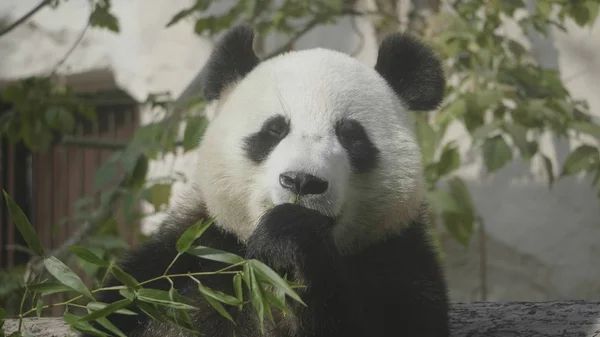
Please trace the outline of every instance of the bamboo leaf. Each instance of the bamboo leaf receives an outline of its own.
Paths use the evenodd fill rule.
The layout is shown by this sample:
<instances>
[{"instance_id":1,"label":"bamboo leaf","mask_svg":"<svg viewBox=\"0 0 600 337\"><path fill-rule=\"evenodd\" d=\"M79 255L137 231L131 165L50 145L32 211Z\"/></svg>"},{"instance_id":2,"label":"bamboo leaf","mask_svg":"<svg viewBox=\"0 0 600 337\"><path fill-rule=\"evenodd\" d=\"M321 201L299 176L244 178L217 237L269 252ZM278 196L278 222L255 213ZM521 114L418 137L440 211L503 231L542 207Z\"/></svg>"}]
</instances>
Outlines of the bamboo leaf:
<instances>
[{"instance_id":1,"label":"bamboo leaf","mask_svg":"<svg viewBox=\"0 0 600 337\"><path fill-rule=\"evenodd\" d=\"M111 271L115 277L125 285L127 286L135 289L139 287L139 283L134 277L127 273L122 269L118 266L114 265L111 267Z\"/></svg>"},{"instance_id":2,"label":"bamboo leaf","mask_svg":"<svg viewBox=\"0 0 600 337\"><path fill-rule=\"evenodd\" d=\"M92 326L87 322L78 320L80 318L68 312L63 315L64 321L77 331L84 332L87 334L95 336L103 337L107 336L105 333L97 329Z\"/></svg>"},{"instance_id":3,"label":"bamboo leaf","mask_svg":"<svg viewBox=\"0 0 600 337\"><path fill-rule=\"evenodd\" d=\"M49 295L57 293L72 291L72 288L60 283L44 282L46 283L41 283L28 285L28 289L43 296Z\"/></svg>"},{"instance_id":4,"label":"bamboo leaf","mask_svg":"<svg viewBox=\"0 0 600 337\"><path fill-rule=\"evenodd\" d=\"M201 246L197 246L190 249L186 252L188 253L205 259L232 264L241 263L245 261L243 258L235 254L212 248Z\"/></svg>"},{"instance_id":5,"label":"bamboo leaf","mask_svg":"<svg viewBox=\"0 0 600 337\"><path fill-rule=\"evenodd\" d=\"M266 281L272 284L281 289L289 296L298 302L306 306L298 294L288 285L286 281L282 279L279 275L270 268L261 262L257 260L250 260L249 263L251 267L251 270L253 270L262 278Z\"/></svg>"},{"instance_id":6,"label":"bamboo leaf","mask_svg":"<svg viewBox=\"0 0 600 337\"><path fill-rule=\"evenodd\" d=\"M177 251L181 254L185 253L190 248L194 241L200 237L212 224L215 221L211 219L208 221L200 220L190 227L181 235L176 244Z\"/></svg>"},{"instance_id":7,"label":"bamboo leaf","mask_svg":"<svg viewBox=\"0 0 600 337\"><path fill-rule=\"evenodd\" d=\"M31 224L22 210L8 194L4 191L3 191L5 199L10 216L15 224L15 225L26 242L29 248L39 256L44 256L44 250L36 234L35 230Z\"/></svg>"},{"instance_id":8,"label":"bamboo leaf","mask_svg":"<svg viewBox=\"0 0 600 337\"><path fill-rule=\"evenodd\" d=\"M235 324L236 323L233 319L231 315L229 313L218 301L211 297L201 290L203 296L208 303L221 315Z\"/></svg>"},{"instance_id":9,"label":"bamboo leaf","mask_svg":"<svg viewBox=\"0 0 600 337\"><path fill-rule=\"evenodd\" d=\"M483 147L483 152L484 162L489 173L494 172L501 168L509 162L512 158L512 153L511 149L501 135L497 135L493 137L485 140Z\"/></svg>"},{"instance_id":10,"label":"bamboo leaf","mask_svg":"<svg viewBox=\"0 0 600 337\"><path fill-rule=\"evenodd\" d=\"M200 283L198 283L198 287L200 292L205 295L216 300L233 306L237 306L243 304L243 302L239 300L235 297L228 295L220 291L213 290L205 286Z\"/></svg>"},{"instance_id":11,"label":"bamboo leaf","mask_svg":"<svg viewBox=\"0 0 600 337\"><path fill-rule=\"evenodd\" d=\"M148 288L143 288L138 290L137 298L141 301L157 304L165 306L176 309L185 309L183 310L198 309L193 306L182 302L177 302L171 299L169 292L161 290Z\"/></svg>"},{"instance_id":12,"label":"bamboo leaf","mask_svg":"<svg viewBox=\"0 0 600 337\"><path fill-rule=\"evenodd\" d=\"M55 257L52 256L44 259L44 264L49 273L53 275L58 281L74 290L83 295L92 299L94 298L88 289L80 278L67 266Z\"/></svg>"},{"instance_id":13,"label":"bamboo leaf","mask_svg":"<svg viewBox=\"0 0 600 337\"><path fill-rule=\"evenodd\" d=\"M79 318L80 321L86 321L95 320L99 318L106 317L111 314L116 312L132 303L130 300L126 298L109 304L98 302L92 302L96 304L92 307L88 302L87 308L91 310L92 312L85 316ZM102 308L95 310L91 308L96 308L99 304L104 306Z\"/></svg>"},{"instance_id":14,"label":"bamboo leaf","mask_svg":"<svg viewBox=\"0 0 600 337\"><path fill-rule=\"evenodd\" d=\"M80 246L72 246L68 248L80 258L86 261L96 265L107 267L110 265L109 262L105 261L96 255L92 252L85 248Z\"/></svg>"},{"instance_id":15,"label":"bamboo leaf","mask_svg":"<svg viewBox=\"0 0 600 337\"><path fill-rule=\"evenodd\" d=\"M565 160L562 171L561 176L573 175L585 170L589 170L592 166L600 160L600 153L597 147L589 145L584 144L573 150Z\"/></svg>"}]
</instances>

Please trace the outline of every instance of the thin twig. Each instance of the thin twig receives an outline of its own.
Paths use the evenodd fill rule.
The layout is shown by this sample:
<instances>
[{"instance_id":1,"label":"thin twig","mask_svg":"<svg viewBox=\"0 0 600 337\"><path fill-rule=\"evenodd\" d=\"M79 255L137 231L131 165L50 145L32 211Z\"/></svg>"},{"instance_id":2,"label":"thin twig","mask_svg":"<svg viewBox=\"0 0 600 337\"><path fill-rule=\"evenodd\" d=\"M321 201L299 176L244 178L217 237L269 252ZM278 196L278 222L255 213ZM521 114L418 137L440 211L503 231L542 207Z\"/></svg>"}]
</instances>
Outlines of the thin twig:
<instances>
[{"instance_id":1,"label":"thin twig","mask_svg":"<svg viewBox=\"0 0 600 337\"><path fill-rule=\"evenodd\" d=\"M0 37L7 34L14 29L23 23L40 10L46 6L50 4L51 0L44 0L39 4L28 12L23 16L17 20L0 31Z\"/></svg>"},{"instance_id":2,"label":"thin twig","mask_svg":"<svg viewBox=\"0 0 600 337\"><path fill-rule=\"evenodd\" d=\"M52 71L50 75L51 77L55 75L58 70L67 60L76 48L81 42L91 23L91 22L88 18L88 20L85 26L74 43L71 47L63 57L55 66Z\"/></svg>"}]
</instances>

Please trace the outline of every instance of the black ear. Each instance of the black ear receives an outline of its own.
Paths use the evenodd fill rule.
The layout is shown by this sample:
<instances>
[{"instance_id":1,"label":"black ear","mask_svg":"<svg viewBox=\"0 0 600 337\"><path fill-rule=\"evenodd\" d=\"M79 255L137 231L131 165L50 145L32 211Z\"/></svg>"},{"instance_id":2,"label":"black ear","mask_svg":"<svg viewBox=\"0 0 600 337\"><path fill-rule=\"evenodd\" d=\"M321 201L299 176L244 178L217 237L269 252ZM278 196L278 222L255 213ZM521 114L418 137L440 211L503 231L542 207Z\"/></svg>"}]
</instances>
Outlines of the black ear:
<instances>
[{"instance_id":1,"label":"black ear","mask_svg":"<svg viewBox=\"0 0 600 337\"><path fill-rule=\"evenodd\" d=\"M252 28L246 25L241 25L230 29L215 46L205 66L204 91L204 95L207 100L211 100L218 99L226 87L247 75L260 61L253 49L254 32Z\"/></svg>"},{"instance_id":2,"label":"black ear","mask_svg":"<svg viewBox=\"0 0 600 337\"><path fill-rule=\"evenodd\" d=\"M398 33L393 33L383 39L379 48L377 61L375 67L376 71L382 75L400 98L407 104L410 110L418 110L427 111L435 109L439 106L444 97L445 81L442 66L440 62L429 47L412 37Z\"/></svg>"}]
</instances>

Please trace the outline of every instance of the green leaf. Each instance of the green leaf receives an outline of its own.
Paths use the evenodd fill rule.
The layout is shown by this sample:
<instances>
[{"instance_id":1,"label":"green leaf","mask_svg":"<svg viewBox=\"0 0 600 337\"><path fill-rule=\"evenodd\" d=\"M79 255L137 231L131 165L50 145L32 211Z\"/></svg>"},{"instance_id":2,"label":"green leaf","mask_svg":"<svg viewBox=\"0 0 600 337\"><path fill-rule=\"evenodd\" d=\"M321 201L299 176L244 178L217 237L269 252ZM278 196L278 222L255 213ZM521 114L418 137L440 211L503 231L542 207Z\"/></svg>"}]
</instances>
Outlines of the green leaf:
<instances>
[{"instance_id":1,"label":"green leaf","mask_svg":"<svg viewBox=\"0 0 600 337\"><path fill-rule=\"evenodd\" d=\"M96 172L93 182L93 188L95 192L101 189L111 182L115 181L118 174L118 169L116 161L116 154L111 158L100 167Z\"/></svg>"},{"instance_id":2,"label":"green leaf","mask_svg":"<svg viewBox=\"0 0 600 337\"><path fill-rule=\"evenodd\" d=\"M458 242L467 248L473 233L474 227L474 222L472 218L463 216L457 213L442 213L442 217L448 231L453 238Z\"/></svg>"},{"instance_id":3,"label":"green leaf","mask_svg":"<svg viewBox=\"0 0 600 337\"><path fill-rule=\"evenodd\" d=\"M233 283L234 291L235 295L238 300L238 301L243 302L242 276L240 273L234 275L233 279ZM240 311L242 308L241 304L238 308Z\"/></svg>"},{"instance_id":4,"label":"green leaf","mask_svg":"<svg viewBox=\"0 0 600 337\"><path fill-rule=\"evenodd\" d=\"M43 299L40 297L39 297L36 302L36 308L35 306L36 311L36 315L38 318L41 317L43 310Z\"/></svg>"},{"instance_id":5,"label":"green leaf","mask_svg":"<svg viewBox=\"0 0 600 337\"><path fill-rule=\"evenodd\" d=\"M448 144L444 148L442 153L437 167L439 176L443 176L450 173L454 171L460 167L461 161L460 155L458 149L452 145Z\"/></svg>"},{"instance_id":6,"label":"green leaf","mask_svg":"<svg viewBox=\"0 0 600 337\"><path fill-rule=\"evenodd\" d=\"M428 198L433 205L435 209L445 212L455 212L460 213L462 210L460 206L457 202L449 192L443 190L437 189L438 190L428 191Z\"/></svg>"},{"instance_id":7,"label":"green leaf","mask_svg":"<svg viewBox=\"0 0 600 337\"><path fill-rule=\"evenodd\" d=\"M90 26L95 27L105 28L113 32L118 33L120 30L119 23L117 19L114 15L110 13L110 6L111 8L110 0L101 0L96 3L95 8L89 18Z\"/></svg>"},{"instance_id":8,"label":"green leaf","mask_svg":"<svg viewBox=\"0 0 600 337\"><path fill-rule=\"evenodd\" d=\"M94 298L88 289L79 277L67 266L55 257L52 256L44 259L44 264L49 273L53 275L58 281L74 290L83 295L92 299Z\"/></svg>"},{"instance_id":9,"label":"green leaf","mask_svg":"<svg viewBox=\"0 0 600 337\"><path fill-rule=\"evenodd\" d=\"M155 289L146 288L142 288L138 290L137 298L141 301L149 303L157 304L165 306L176 309L181 309L185 310L198 309L193 306L185 303L180 302L176 302L171 299L169 292L161 290Z\"/></svg>"},{"instance_id":10,"label":"green leaf","mask_svg":"<svg viewBox=\"0 0 600 337\"><path fill-rule=\"evenodd\" d=\"M151 304L137 301L135 304L141 310L147 315L156 321L161 322L167 321L166 320L165 315L162 313L155 307Z\"/></svg>"},{"instance_id":11,"label":"green leaf","mask_svg":"<svg viewBox=\"0 0 600 337\"><path fill-rule=\"evenodd\" d=\"M88 322L80 321L78 317L70 313L66 312L63 316L64 321L70 325L73 328L78 331L83 332L90 335L103 337L107 336L105 333L91 326Z\"/></svg>"},{"instance_id":12,"label":"green leaf","mask_svg":"<svg viewBox=\"0 0 600 337\"><path fill-rule=\"evenodd\" d=\"M570 6L571 10L569 14L580 27L583 27L592 22L591 20L597 16L598 10L598 6L597 0L589 0L587 1L574 1Z\"/></svg>"},{"instance_id":13,"label":"green leaf","mask_svg":"<svg viewBox=\"0 0 600 337\"><path fill-rule=\"evenodd\" d=\"M29 248L39 256L44 256L44 250L36 234L35 230L20 207L16 203L12 198L3 190L4 195L8 210L11 217L15 225L26 242Z\"/></svg>"},{"instance_id":14,"label":"green leaf","mask_svg":"<svg viewBox=\"0 0 600 337\"><path fill-rule=\"evenodd\" d=\"M232 317L229 313L214 297L210 296L206 290L207 288L202 286L200 283L198 283L200 291L207 302L221 315L235 324L235 322Z\"/></svg>"},{"instance_id":15,"label":"green leaf","mask_svg":"<svg viewBox=\"0 0 600 337\"><path fill-rule=\"evenodd\" d=\"M493 132L497 130L500 125L500 122L496 121L495 122L487 124L485 124L475 129L472 134L472 142L475 143L486 140Z\"/></svg>"},{"instance_id":16,"label":"green leaf","mask_svg":"<svg viewBox=\"0 0 600 337\"><path fill-rule=\"evenodd\" d=\"M264 318L265 306L263 302L263 293L262 288L259 282L256 277L255 273L255 269L249 264L247 264L244 272L248 272L250 281L251 295L251 300L252 306L254 310L258 317L260 330L262 333L264 330Z\"/></svg>"},{"instance_id":17,"label":"green leaf","mask_svg":"<svg viewBox=\"0 0 600 337\"><path fill-rule=\"evenodd\" d=\"M177 251L181 254L185 253L190 248L194 241L200 237L205 231L207 229L211 226L214 221L213 219L206 221L202 219L190 227L181 235L176 244Z\"/></svg>"},{"instance_id":18,"label":"green leaf","mask_svg":"<svg viewBox=\"0 0 600 337\"><path fill-rule=\"evenodd\" d=\"M28 285L28 289L43 296L49 295L57 293L72 291L73 289L63 284L59 283L45 282L46 283L41 283Z\"/></svg>"},{"instance_id":19,"label":"green leaf","mask_svg":"<svg viewBox=\"0 0 600 337\"><path fill-rule=\"evenodd\" d=\"M257 273L259 277L283 290L286 294L298 302L306 306L306 305L295 291L288 285L286 281L282 279L279 275L270 268L261 262L257 260L250 260L249 262L251 269Z\"/></svg>"},{"instance_id":20,"label":"green leaf","mask_svg":"<svg viewBox=\"0 0 600 337\"><path fill-rule=\"evenodd\" d=\"M597 147L585 144L580 146L573 151L569 155L565 160L562 171L561 176L573 175L578 173L584 170L588 170L595 164L600 160L600 153Z\"/></svg>"},{"instance_id":21,"label":"green leaf","mask_svg":"<svg viewBox=\"0 0 600 337\"><path fill-rule=\"evenodd\" d=\"M154 206L156 210L160 209L161 205L167 205L170 199L171 193L172 184L154 184L150 189L150 201Z\"/></svg>"},{"instance_id":22,"label":"green leaf","mask_svg":"<svg viewBox=\"0 0 600 337\"><path fill-rule=\"evenodd\" d=\"M86 321L95 320L99 318L106 317L111 314L116 312L124 308L132 303L130 300L126 298L109 304L98 302L93 302L93 303L105 305L103 307L97 310L90 309L89 302L87 306L92 312L85 316L79 318L80 321Z\"/></svg>"},{"instance_id":23,"label":"green leaf","mask_svg":"<svg viewBox=\"0 0 600 337\"><path fill-rule=\"evenodd\" d=\"M148 157L144 154L139 154L137 157L136 162L133 168L131 175L131 186L135 188L140 188L144 185L149 166Z\"/></svg>"},{"instance_id":24,"label":"green leaf","mask_svg":"<svg viewBox=\"0 0 600 337\"><path fill-rule=\"evenodd\" d=\"M527 141L527 128L519 124L505 124L504 127L505 131L510 135L515 145L520 151L521 155L524 159L530 159L534 155L537 150L537 143Z\"/></svg>"},{"instance_id":25,"label":"green leaf","mask_svg":"<svg viewBox=\"0 0 600 337\"><path fill-rule=\"evenodd\" d=\"M596 0L588 0L586 3L589 13L589 19L588 23L591 25L595 22L600 12L600 3Z\"/></svg>"},{"instance_id":26,"label":"green leaf","mask_svg":"<svg viewBox=\"0 0 600 337\"><path fill-rule=\"evenodd\" d=\"M127 273L118 266L116 265L111 266L111 271L115 277L116 278L125 285L131 288L137 289L139 286L139 282L131 275Z\"/></svg>"},{"instance_id":27,"label":"green leaf","mask_svg":"<svg viewBox=\"0 0 600 337\"><path fill-rule=\"evenodd\" d=\"M80 258L84 260L93 264L106 267L110 265L107 261L105 261L87 249L83 247L79 246L72 246L68 248Z\"/></svg>"},{"instance_id":28,"label":"green leaf","mask_svg":"<svg viewBox=\"0 0 600 337\"><path fill-rule=\"evenodd\" d=\"M127 288L123 289L119 289L119 294L123 297L132 301L134 301L136 297L136 293L132 290L130 288ZM138 304L137 302L136 305Z\"/></svg>"},{"instance_id":29,"label":"green leaf","mask_svg":"<svg viewBox=\"0 0 600 337\"><path fill-rule=\"evenodd\" d=\"M483 145L483 155L485 164L487 169L489 173L495 172L497 170L501 168L506 164L512 159L512 153L511 149L501 135L498 135L491 138L486 139Z\"/></svg>"},{"instance_id":30,"label":"green leaf","mask_svg":"<svg viewBox=\"0 0 600 337\"><path fill-rule=\"evenodd\" d=\"M415 130L415 134L420 145L423 156L425 162L430 162L433 158L435 151L437 143L437 137L435 132L432 128L427 119L426 116L422 116L422 113L415 116L416 125Z\"/></svg>"},{"instance_id":31,"label":"green leaf","mask_svg":"<svg viewBox=\"0 0 600 337\"><path fill-rule=\"evenodd\" d=\"M243 302L239 300L235 297L228 295L220 291L213 290L205 286L200 283L198 283L198 287L200 292L207 296L212 298L216 300L233 306L237 306L243 304Z\"/></svg>"},{"instance_id":32,"label":"green leaf","mask_svg":"<svg viewBox=\"0 0 600 337\"><path fill-rule=\"evenodd\" d=\"M600 125L595 124L590 122L574 122L570 124L571 128L576 131L588 134L598 139L600 139Z\"/></svg>"},{"instance_id":33,"label":"green leaf","mask_svg":"<svg viewBox=\"0 0 600 337\"><path fill-rule=\"evenodd\" d=\"M208 124L208 120L203 116L193 116L186 120L187 123L183 138L183 142L184 153L196 147L199 143L205 131Z\"/></svg>"},{"instance_id":34,"label":"green leaf","mask_svg":"<svg viewBox=\"0 0 600 337\"><path fill-rule=\"evenodd\" d=\"M87 302L86 306L89 310L96 311L101 310L107 306L108 304L102 302L92 301L88 303ZM114 312L120 314L125 315L138 315L137 313L127 309L119 309ZM131 298L127 298L125 299L131 303L132 303L133 300Z\"/></svg>"},{"instance_id":35,"label":"green leaf","mask_svg":"<svg viewBox=\"0 0 600 337\"><path fill-rule=\"evenodd\" d=\"M463 180L458 177L455 177L449 181L449 192L452 197L459 205L459 211L444 211L441 215L446 228L453 238L463 245L467 246L469 243L473 232L475 217L475 210L471 196L467 187Z\"/></svg>"},{"instance_id":36,"label":"green leaf","mask_svg":"<svg viewBox=\"0 0 600 337\"><path fill-rule=\"evenodd\" d=\"M460 203L461 210L465 213L473 215L475 209L471 195L467 186L461 178L457 177L453 177L448 183L449 189L449 193L452 195L453 199Z\"/></svg>"},{"instance_id":37,"label":"green leaf","mask_svg":"<svg viewBox=\"0 0 600 337\"><path fill-rule=\"evenodd\" d=\"M264 293L265 297L266 298L268 303L274 304L275 306L276 307L284 313L287 314L292 314L292 313L289 308L285 305L285 297L282 298L277 296L268 291Z\"/></svg>"},{"instance_id":38,"label":"green leaf","mask_svg":"<svg viewBox=\"0 0 600 337\"><path fill-rule=\"evenodd\" d=\"M103 317L96 319L96 323L97 322L106 329L111 332L120 337L127 337L124 333L113 324L106 318Z\"/></svg>"},{"instance_id":39,"label":"green leaf","mask_svg":"<svg viewBox=\"0 0 600 337\"><path fill-rule=\"evenodd\" d=\"M232 264L241 263L245 261L242 257L231 253L216 249L202 246L197 246L188 250L187 253L193 255L206 259L216 261L223 262L228 264Z\"/></svg>"},{"instance_id":40,"label":"green leaf","mask_svg":"<svg viewBox=\"0 0 600 337\"><path fill-rule=\"evenodd\" d=\"M50 107L46 112L46 121L51 128L55 130L60 131L64 133L69 133L73 131L75 127L75 119L71 112L67 111L64 107L56 106L58 107Z\"/></svg>"}]
</instances>

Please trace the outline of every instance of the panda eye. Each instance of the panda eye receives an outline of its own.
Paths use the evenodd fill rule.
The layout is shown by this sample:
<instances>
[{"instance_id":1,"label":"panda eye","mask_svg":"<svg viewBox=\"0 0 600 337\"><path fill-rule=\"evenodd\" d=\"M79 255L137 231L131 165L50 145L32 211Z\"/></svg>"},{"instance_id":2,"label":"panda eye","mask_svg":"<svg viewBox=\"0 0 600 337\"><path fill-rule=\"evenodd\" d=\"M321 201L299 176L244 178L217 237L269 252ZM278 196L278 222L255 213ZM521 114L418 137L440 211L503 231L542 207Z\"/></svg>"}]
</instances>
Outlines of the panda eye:
<instances>
[{"instance_id":1,"label":"panda eye","mask_svg":"<svg viewBox=\"0 0 600 337\"><path fill-rule=\"evenodd\" d=\"M271 135L278 138L282 138L286 136L289 129L288 125L283 117L279 117L268 121L265 125L264 127L265 131L269 133Z\"/></svg>"},{"instance_id":2,"label":"panda eye","mask_svg":"<svg viewBox=\"0 0 600 337\"><path fill-rule=\"evenodd\" d=\"M379 155L379 150L369 138L364 128L358 121L350 119L342 119L336 124L335 131L340 143L346 150L350 158L351 164L354 169L359 172L365 172L371 170L377 166Z\"/></svg>"},{"instance_id":3,"label":"panda eye","mask_svg":"<svg viewBox=\"0 0 600 337\"><path fill-rule=\"evenodd\" d=\"M336 130L336 133L341 142L348 145L351 143L359 141L362 139L367 138L363 128L357 123L353 121L349 120L343 120L338 123Z\"/></svg>"}]
</instances>

